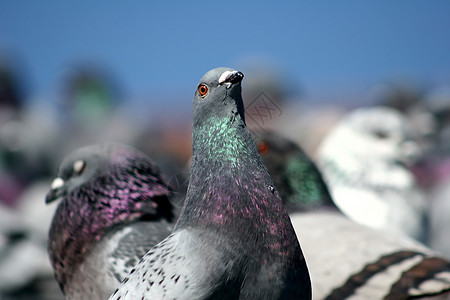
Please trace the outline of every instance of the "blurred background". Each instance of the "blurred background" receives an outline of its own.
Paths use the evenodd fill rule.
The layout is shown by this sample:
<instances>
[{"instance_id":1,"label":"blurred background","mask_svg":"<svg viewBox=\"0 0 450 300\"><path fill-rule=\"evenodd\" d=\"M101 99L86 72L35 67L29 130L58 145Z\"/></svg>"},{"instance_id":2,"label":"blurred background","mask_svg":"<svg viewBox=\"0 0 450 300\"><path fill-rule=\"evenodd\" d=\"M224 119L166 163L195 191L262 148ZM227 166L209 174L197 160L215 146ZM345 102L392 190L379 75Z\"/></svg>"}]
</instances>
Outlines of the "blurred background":
<instances>
[{"instance_id":1,"label":"blurred background","mask_svg":"<svg viewBox=\"0 0 450 300\"><path fill-rule=\"evenodd\" d=\"M48 228L54 208L44 206L45 194L63 156L84 145L109 140L125 142L147 152L162 168L173 184L183 185L178 176L191 155L191 137L192 99L198 81L205 72L219 66L227 66L244 72L243 91L249 128L274 129L295 140L312 156L324 134L347 111L360 106L379 105L393 106L412 118L417 116L418 107L431 113L435 119L425 134L433 133L433 148L448 149L450 98L450 2L446 1L306 1L274 3L258 1L230 1L211 3L192 1L157 2L63 1L48 0L44 2L4 1L0 2L0 206L0 291L6 299L27 299L25 289L44 293L44 279L49 273L45 246ZM23 261L24 256L41 258L19 267L13 259L17 256ZM424 184L428 189L434 182L424 175Z\"/></svg>"}]
</instances>

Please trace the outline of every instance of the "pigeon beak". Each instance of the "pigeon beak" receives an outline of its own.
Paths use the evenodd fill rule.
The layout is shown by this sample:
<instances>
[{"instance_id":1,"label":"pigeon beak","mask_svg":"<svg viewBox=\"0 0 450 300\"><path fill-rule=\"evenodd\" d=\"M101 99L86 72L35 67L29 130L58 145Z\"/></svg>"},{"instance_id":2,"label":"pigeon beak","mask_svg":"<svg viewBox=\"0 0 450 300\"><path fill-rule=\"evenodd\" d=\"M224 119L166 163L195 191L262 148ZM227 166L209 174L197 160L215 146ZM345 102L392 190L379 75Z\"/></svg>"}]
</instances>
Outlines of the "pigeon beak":
<instances>
[{"instance_id":1,"label":"pigeon beak","mask_svg":"<svg viewBox=\"0 0 450 300\"><path fill-rule=\"evenodd\" d=\"M242 72L236 71L225 71L220 77L218 81L219 82L219 86L225 83L226 85L227 83L227 89L231 87L233 84L240 83L242 80L244 76Z\"/></svg>"},{"instance_id":2,"label":"pigeon beak","mask_svg":"<svg viewBox=\"0 0 450 300\"><path fill-rule=\"evenodd\" d=\"M233 84L238 83L240 83L243 79L244 76L242 72L236 71L235 71L227 77L226 82L229 82Z\"/></svg>"},{"instance_id":3,"label":"pigeon beak","mask_svg":"<svg viewBox=\"0 0 450 300\"><path fill-rule=\"evenodd\" d=\"M46 204L50 203L54 201L59 198L62 194L64 185L64 180L58 177L54 179L51 185L51 189L48 193L46 197Z\"/></svg>"}]
</instances>

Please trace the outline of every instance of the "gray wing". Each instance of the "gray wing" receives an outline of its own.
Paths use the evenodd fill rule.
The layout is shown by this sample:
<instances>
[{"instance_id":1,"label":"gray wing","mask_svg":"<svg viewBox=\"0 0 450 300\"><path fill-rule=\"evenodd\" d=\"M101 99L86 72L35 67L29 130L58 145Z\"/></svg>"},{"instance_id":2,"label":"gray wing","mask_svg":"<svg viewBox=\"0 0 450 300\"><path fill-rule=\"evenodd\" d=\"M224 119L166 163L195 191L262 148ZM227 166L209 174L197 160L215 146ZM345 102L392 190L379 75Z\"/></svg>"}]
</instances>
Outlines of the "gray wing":
<instances>
[{"instance_id":1,"label":"gray wing","mask_svg":"<svg viewBox=\"0 0 450 300\"><path fill-rule=\"evenodd\" d=\"M226 260L222 251L216 246L201 237L193 230L183 229L172 234L146 254L142 259L131 271L129 276L124 280L119 288L110 298L114 300L135 299L204 299L212 296L227 280L223 280L225 275L228 279L233 264Z\"/></svg>"},{"instance_id":2,"label":"gray wing","mask_svg":"<svg viewBox=\"0 0 450 300\"><path fill-rule=\"evenodd\" d=\"M438 294L450 289L450 266L449 262L438 257L430 249L403 235L374 230L360 225L350 221L341 214L328 212L317 212L291 215L291 219L300 241L310 270L314 293L314 299L406 299L411 296L420 297L420 296Z\"/></svg>"}]
</instances>

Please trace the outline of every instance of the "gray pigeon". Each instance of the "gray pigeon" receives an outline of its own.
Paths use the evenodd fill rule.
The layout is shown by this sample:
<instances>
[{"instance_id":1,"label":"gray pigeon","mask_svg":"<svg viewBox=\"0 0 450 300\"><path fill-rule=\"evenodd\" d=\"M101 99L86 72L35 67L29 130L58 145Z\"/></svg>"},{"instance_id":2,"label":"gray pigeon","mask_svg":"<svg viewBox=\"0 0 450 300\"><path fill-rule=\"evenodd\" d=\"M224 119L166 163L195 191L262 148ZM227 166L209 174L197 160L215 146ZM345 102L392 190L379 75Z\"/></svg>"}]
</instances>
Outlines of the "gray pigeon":
<instances>
[{"instance_id":1,"label":"gray pigeon","mask_svg":"<svg viewBox=\"0 0 450 300\"><path fill-rule=\"evenodd\" d=\"M60 165L57 178L53 182L46 199L47 203L60 200L50 228L48 251L56 278L67 299L105 299L119 286L120 282L147 251L170 234L173 228L174 211L169 200L170 189L162 178L157 167L143 154L133 148L120 144L107 143L79 149L67 156Z\"/></svg>"},{"instance_id":2,"label":"gray pigeon","mask_svg":"<svg viewBox=\"0 0 450 300\"><path fill-rule=\"evenodd\" d=\"M426 242L428 229L428 209L424 193L418 186L414 176L409 166L420 154L420 147L410 138L412 134L409 129L407 120L398 112L386 107L368 107L354 110L333 128L323 140L318 151L318 164L330 189L334 202L344 214L354 221L376 229L384 229L403 233L422 242Z\"/></svg>"},{"instance_id":3,"label":"gray pigeon","mask_svg":"<svg viewBox=\"0 0 450 300\"><path fill-rule=\"evenodd\" d=\"M302 241L302 246L311 274L314 299L359 299L363 300L424 298L431 299L448 299L450 288L450 263L426 247L403 235L374 230L348 220L333 204L325 200L331 198L319 171L315 168L313 163L297 145L273 132L258 133L257 144L263 159L272 177L281 179L275 182L281 194L286 195L285 202L291 209L291 220Z\"/></svg>"},{"instance_id":4,"label":"gray pigeon","mask_svg":"<svg viewBox=\"0 0 450 300\"><path fill-rule=\"evenodd\" d=\"M201 79L194 96L193 159L189 185L183 209L172 234L146 254L110 299L285 299L311 299L311 288L308 270L297 238L272 179L268 173L245 125L241 88L242 73L228 68L217 68L206 73Z\"/></svg>"}]
</instances>

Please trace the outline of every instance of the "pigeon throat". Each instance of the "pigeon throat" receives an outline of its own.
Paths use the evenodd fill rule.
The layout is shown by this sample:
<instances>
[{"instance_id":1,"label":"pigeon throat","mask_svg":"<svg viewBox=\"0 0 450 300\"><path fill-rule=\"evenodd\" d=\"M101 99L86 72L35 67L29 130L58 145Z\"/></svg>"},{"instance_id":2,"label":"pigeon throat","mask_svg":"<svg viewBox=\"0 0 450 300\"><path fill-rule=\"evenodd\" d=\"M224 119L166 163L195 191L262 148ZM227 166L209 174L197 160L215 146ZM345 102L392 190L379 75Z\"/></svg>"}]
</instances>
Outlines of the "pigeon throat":
<instances>
[{"instance_id":1,"label":"pigeon throat","mask_svg":"<svg viewBox=\"0 0 450 300\"><path fill-rule=\"evenodd\" d=\"M193 169L195 164L199 164L196 170L210 169L214 166L214 171L219 171L222 169L232 169L241 168L255 159L256 148L247 130L243 121L238 115L230 117L211 117L202 124L195 126L193 136Z\"/></svg>"},{"instance_id":2,"label":"pigeon throat","mask_svg":"<svg viewBox=\"0 0 450 300\"><path fill-rule=\"evenodd\" d=\"M186 198L185 207L177 226L198 223L232 224L238 228L248 224L246 220L255 219L260 220L253 225L262 227L269 226L273 230L283 227L281 220L288 221L287 216L273 182L265 167L254 143L245 126L232 126L226 118L205 126L201 126L194 129L193 143L194 152L190 182Z\"/></svg>"}]
</instances>

